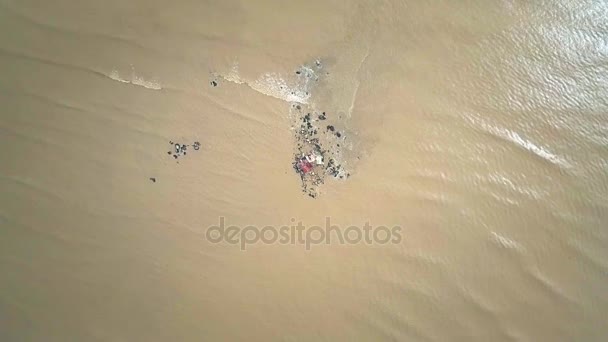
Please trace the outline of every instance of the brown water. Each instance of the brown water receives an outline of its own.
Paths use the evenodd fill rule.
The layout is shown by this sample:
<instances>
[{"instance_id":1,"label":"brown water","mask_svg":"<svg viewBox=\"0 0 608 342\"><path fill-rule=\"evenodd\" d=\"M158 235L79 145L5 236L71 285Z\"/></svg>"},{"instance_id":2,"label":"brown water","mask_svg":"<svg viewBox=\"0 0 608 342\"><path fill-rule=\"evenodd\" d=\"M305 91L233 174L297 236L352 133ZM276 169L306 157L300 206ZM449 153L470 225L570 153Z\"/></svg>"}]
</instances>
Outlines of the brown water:
<instances>
[{"instance_id":1,"label":"brown water","mask_svg":"<svg viewBox=\"0 0 608 342\"><path fill-rule=\"evenodd\" d=\"M608 101L608 5L600 1L192 1L0 0L0 96L3 106L0 121L0 204L0 341L280 340L297 341L605 341L608 337ZM307 251L302 245L254 244L242 252L237 245L209 243L204 233L222 217L234 225L281 225L302 220L306 225L323 224L326 216L342 227L365 224L402 226L402 242L383 246L324 244ZM311 110L325 111L343 134L342 159L352 176L345 180L327 178L315 200L302 194L299 176L293 172L294 133L292 127L294 100ZM298 83L294 70L317 59L323 62L322 79L310 88ZM201 142L202 148L176 160L168 155L169 141ZM285 89L310 92L307 98L292 97Z\"/></svg>"}]
</instances>

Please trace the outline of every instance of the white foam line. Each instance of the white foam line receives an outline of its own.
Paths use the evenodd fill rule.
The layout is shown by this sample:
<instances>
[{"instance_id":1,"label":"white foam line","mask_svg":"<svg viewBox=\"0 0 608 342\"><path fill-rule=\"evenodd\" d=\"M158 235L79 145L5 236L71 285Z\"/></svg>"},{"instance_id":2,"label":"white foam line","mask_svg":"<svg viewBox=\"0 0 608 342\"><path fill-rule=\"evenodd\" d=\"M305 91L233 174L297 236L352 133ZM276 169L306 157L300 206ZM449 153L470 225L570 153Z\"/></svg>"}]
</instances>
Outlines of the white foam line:
<instances>
[{"instance_id":1,"label":"white foam line","mask_svg":"<svg viewBox=\"0 0 608 342\"><path fill-rule=\"evenodd\" d=\"M550 162L564 167L568 167L570 166L568 162L562 158L552 153L545 148L537 145L530 141L523 138L515 132L508 130L501 130L504 138L517 144L529 151L546 160Z\"/></svg>"},{"instance_id":2,"label":"white foam line","mask_svg":"<svg viewBox=\"0 0 608 342\"><path fill-rule=\"evenodd\" d=\"M477 123L487 131L508 141L512 142L551 163L565 168L569 168L572 166L565 159L551 152L545 147L537 145L530 141L525 139L515 132L504 128L496 127L487 124L482 121L471 118L467 119L473 123Z\"/></svg>"},{"instance_id":3,"label":"white foam line","mask_svg":"<svg viewBox=\"0 0 608 342\"><path fill-rule=\"evenodd\" d=\"M349 119L352 115L352 111L355 109L354 108L360 85L360 74L359 76L360 71L370 54L369 47L366 53L366 54L361 61L355 73L356 77L355 79L356 85L351 99L351 103L348 111L348 115Z\"/></svg>"},{"instance_id":4,"label":"white foam line","mask_svg":"<svg viewBox=\"0 0 608 342\"><path fill-rule=\"evenodd\" d=\"M135 85L143 87L147 89L156 90L162 90L160 83L153 81L147 81L142 77L132 74L131 78L127 79L120 76L119 72L116 70L114 70L107 76L111 79L122 83Z\"/></svg>"},{"instance_id":5,"label":"white foam line","mask_svg":"<svg viewBox=\"0 0 608 342\"><path fill-rule=\"evenodd\" d=\"M216 76L220 77L226 81L241 85L246 85L251 89L261 94L282 100L291 103L309 104L310 94L306 89L307 87L290 86L280 74L276 73L266 73L261 75L257 80L250 82L242 79L239 74L238 69L238 64L235 63L230 72L226 75L217 74Z\"/></svg>"},{"instance_id":6,"label":"white foam line","mask_svg":"<svg viewBox=\"0 0 608 342\"><path fill-rule=\"evenodd\" d=\"M274 73L267 73L260 76L257 80L250 84L248 84L251 88L263 94L284 100L288 102L295 102L307 105L310 95L303 90L289 87L285 80L278 74Z\"/></svg>"},{"instance_id":7,"label":"white foam line","mask_svg":"<svg viewBox=\"0 0 608 342\"><path fill-rule=\"evenodd\" d=\"M228 75L223 76L219 75L222 77L227 81L237 84L245 84L245 82L240 78L238 64L236 63L235 62L231 70L228 74Z\"/></svg>"},{"instance_id":8,"label":"white foam line","mask_svg":"<svg viewBox=\"0 0 608 342\"><path fill-rule=\"evenodd\" d=\"M491 234L491 240L497 244L504 248L517 250L522 251L523 247L517 242L513 240L503 236L497 233L492 231Z\"/></svg>"}]
</instances>

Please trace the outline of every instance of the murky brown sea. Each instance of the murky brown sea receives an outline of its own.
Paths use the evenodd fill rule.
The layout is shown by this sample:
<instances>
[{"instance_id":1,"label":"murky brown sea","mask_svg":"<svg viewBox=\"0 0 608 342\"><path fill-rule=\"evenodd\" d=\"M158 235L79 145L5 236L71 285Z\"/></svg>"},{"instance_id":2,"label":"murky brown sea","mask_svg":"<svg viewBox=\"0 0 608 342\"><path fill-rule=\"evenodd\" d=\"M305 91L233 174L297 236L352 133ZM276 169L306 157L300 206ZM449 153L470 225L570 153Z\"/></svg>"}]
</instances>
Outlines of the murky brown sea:
<instances>
[{"instance_id":1,"label":"murky brown sea","mask_svg":"<svg viewBox=\"0 0 608 342\"><path fill-rule=\"evenodd\" d=\"M488 1L319 1L0 0L0 156L0 341L220 341L607 341L608 329L608 3L588 0ZM318 58L323 64L323 77L302 103L312 110L326 111L344 134L343 144L351 176L345 180L327 178L315 200L302 193L300 178L292 168L294 140L290 107L295 101L276 86L295 82L295 69ZM318 245L307 251L302 245L256 244L242 252L237 245L209 243L204 233L222 217L231 225L281 225L302 220L305 225L324 224L326 216L342 227L365 224L402 226L402 242L388 245ZM176 160L167 154L170 140L189 143L200 141L202 148Z\"/></svg>"}]
</instances>

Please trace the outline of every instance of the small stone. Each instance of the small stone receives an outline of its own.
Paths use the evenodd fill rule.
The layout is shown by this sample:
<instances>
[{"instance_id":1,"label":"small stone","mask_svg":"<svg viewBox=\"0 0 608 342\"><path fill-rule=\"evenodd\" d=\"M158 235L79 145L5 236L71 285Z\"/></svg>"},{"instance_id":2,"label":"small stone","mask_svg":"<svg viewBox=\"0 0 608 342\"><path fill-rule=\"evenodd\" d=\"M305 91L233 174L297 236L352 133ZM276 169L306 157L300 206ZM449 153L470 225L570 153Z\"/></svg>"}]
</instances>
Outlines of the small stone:
<instances>
[{"instance_id":1,"label":"small stone","mask_svg":"<svg viewBox=\"0 0 608 342\"><path fill-rule=\"evenodd\" d=\"M209 83L214 87L217 87L218 85L217 81L214 80Z\"/></svg>"},{"instance_id":2,"label":"small stone","mask_svg":"<svg viewBox=\"0 0 608 342\"><path fill-rule=\"evenodd\" d=\"M156 178L154 177L150 177L149 180L155 183L156 182Z\"/></svg>"}]
</instances>

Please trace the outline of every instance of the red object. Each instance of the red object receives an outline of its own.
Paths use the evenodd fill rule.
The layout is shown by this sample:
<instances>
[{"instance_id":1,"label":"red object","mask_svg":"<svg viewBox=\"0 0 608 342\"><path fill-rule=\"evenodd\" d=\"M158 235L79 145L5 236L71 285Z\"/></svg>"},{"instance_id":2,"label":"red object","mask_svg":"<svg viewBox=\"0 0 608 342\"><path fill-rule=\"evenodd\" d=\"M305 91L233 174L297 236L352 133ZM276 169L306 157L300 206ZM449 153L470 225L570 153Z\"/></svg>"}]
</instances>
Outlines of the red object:
<instances>
[{"instance_id":1,"label":"red object","mask_svg":"<svg viewBox=\"0 0 608 342\"><path fill-rule=\"evenodd\" d=\"M305 159L301 159L298 163L297 166L300 171L301 172L305 174L313 170L313 165Z\"/></svg>"}]
</instances>

